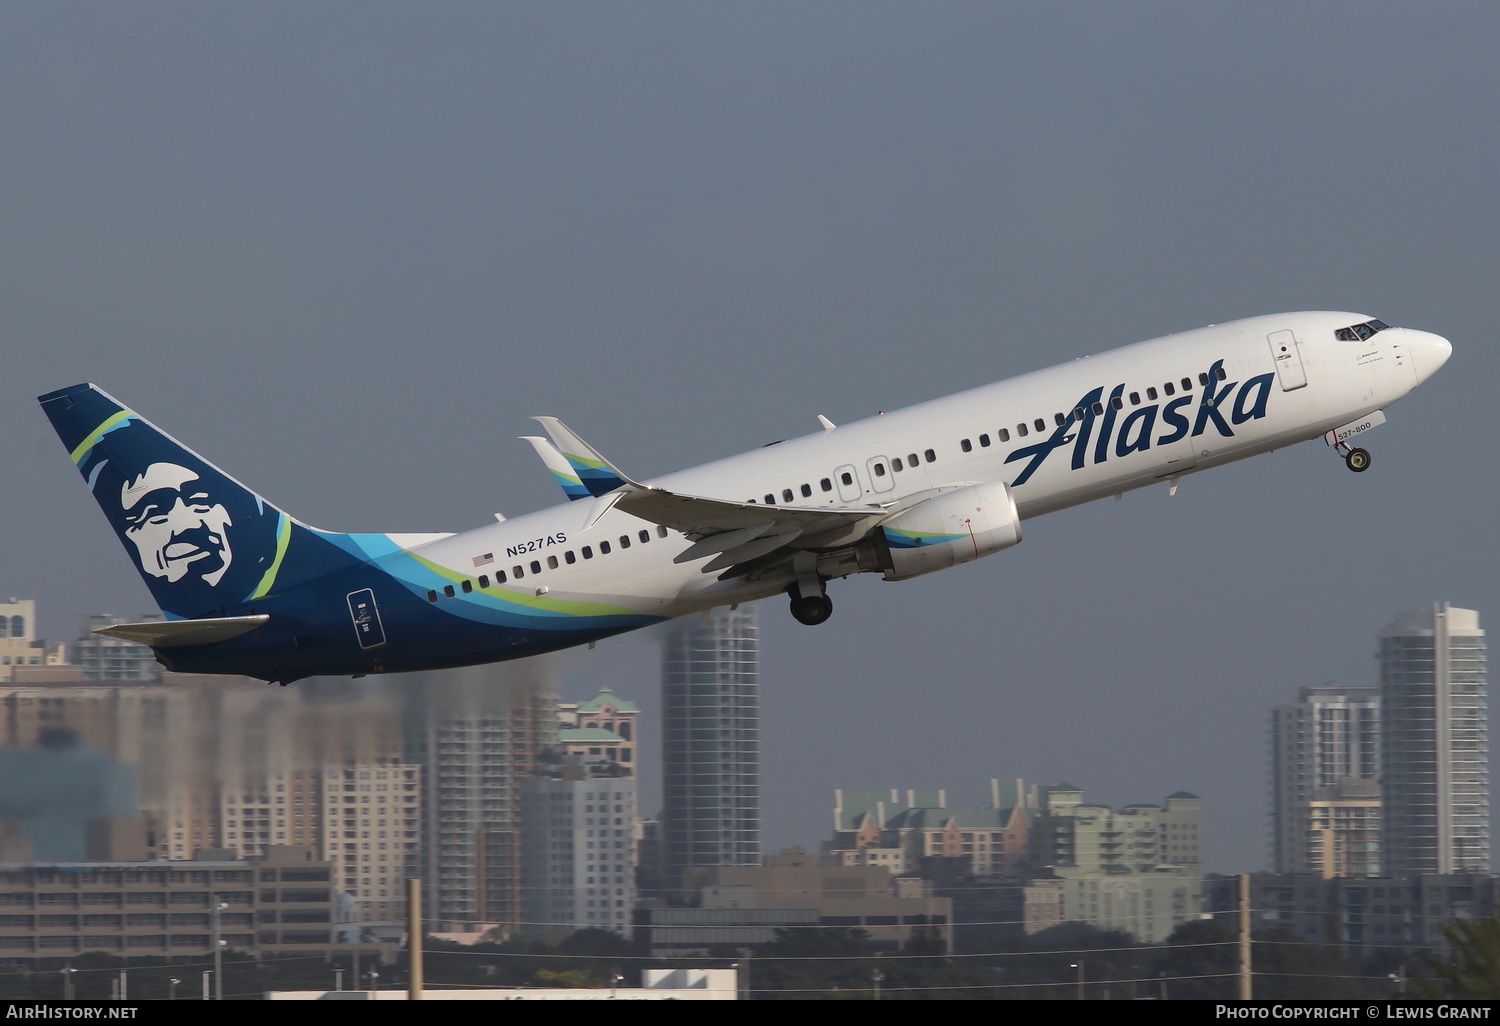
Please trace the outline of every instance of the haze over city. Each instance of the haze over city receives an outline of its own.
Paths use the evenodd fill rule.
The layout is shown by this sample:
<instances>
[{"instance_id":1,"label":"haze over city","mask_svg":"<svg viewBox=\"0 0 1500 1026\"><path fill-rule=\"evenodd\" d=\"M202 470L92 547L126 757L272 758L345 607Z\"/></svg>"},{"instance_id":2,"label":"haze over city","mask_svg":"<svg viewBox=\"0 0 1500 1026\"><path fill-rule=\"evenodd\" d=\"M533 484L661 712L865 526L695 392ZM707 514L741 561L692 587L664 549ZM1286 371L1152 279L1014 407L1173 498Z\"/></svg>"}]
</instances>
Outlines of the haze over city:
<instances>
[{"instance_id":1,"label":"haze over city","mask_svg":"<svg viewBox=\"0 0 1500 1026\"><path fill-rule=\"evenodd\" d=\"M64 641L88 612L134 615L153 607L34 402L36 394L90 379L307 523L347 531L453 531L558 502L556 484L523 441L538 414L560 416L636 478L661 473L844 422L1165 333L1277 310L1348 309L1448 337L1454 358L1368 438L1374 467L1355 476L1319 441L1109 501L1026 522L1024 543L992 558L913 582L835 581L833 620L808 629L772 600L760 610L764 845L814 845L828 834L834 788L946 788L954 804L982 804L991 776L1076 784L1099 803L1155 802L1180 789L1202 796L1204 869L1230 873L1266 867L1267 716L1305 684L1375 682L1374 635L1396 612L1442 600L1494 615L1493 516L1500 484L1481 471L1497 362L1486 306L1496 278L1493 108L1500 15L1491 5L798 5L136 5L11 4L0 12L0 119L9 141L0 182L7 328L0 427L9 444L0 592L38 600L45 636ZM659 638L650 630L549 659L570 699L608 686L644 709L642 812L654 811Z\"/></svg>"}]
</instances>

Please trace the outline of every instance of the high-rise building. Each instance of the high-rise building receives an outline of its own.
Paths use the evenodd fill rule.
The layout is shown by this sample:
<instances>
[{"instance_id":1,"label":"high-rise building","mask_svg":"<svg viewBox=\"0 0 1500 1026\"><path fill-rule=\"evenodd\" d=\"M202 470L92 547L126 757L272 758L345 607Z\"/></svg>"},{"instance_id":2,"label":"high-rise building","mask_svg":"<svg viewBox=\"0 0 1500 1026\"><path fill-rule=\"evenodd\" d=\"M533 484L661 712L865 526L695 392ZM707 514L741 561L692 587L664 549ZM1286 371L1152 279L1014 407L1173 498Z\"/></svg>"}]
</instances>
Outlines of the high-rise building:
<instances>
[{"instance_id":1,"label":"high-rise building","mask_svg":"<svg viewBox=\"0 0 1500 1026\"><path fill-rule=\"evenodd\" d=\"M736 609L718 608L703 616L686 618L671 624L663 648L663 827L668 880L674 886L688 867L754 865L760 862L760 819L758 705L758 617L754 606L746 605Z\"/></svg>"},{"instance_id":2,"label":"high-rise building","mask_svg":"<svg viewBox=\"0 0 1500 1026\"><path fill-rule=\"evenodd\" d=\"M523 833L523 919L527 932L568 931L594 927L629 937L635 900L633 827L636 807L636 780L627 766L598 757L573 755L558 763L543 766L522 785Z\"/></svg>"},{"instance_id":3,"label":"high-rise building","mask_svg":"<svg viewBox=\"0 0 1500 1026\"><path fill-rule=\"evenodd\" d=\"M418 874L420 767L403 764L400 704L385 687L312 679L284 689L226 676L166 674L162 681L81 681L81 667L68 666L76 679L0 685L0 759L13 767L28 765L70 736L78 749L116 760L132 796L127 806L111 804L110 818L138 815L147 827L144 836L149 857L185 861L208 849L250 859L287 844L308 846L330 861L335 891L348 896L345 906L359 922L395 921L404 913L403 878ZM48 824L70 810L94 808L75 799L39 803L32 794L34 812L16 825L41 858L57 831ZM80 758L70 756L66 773L48 772L61 787L80 769ZM90 821L107 813L92 811Z\"/></svg>"},{"instance_id":4,"label":"high-rise building","mask_svg":"<svg viewBox=\"0 0 1500 1026\"><path fill-rule=\"evenodd\" d=\"M558 745L541 753L536 769L521 787L523 926L527 932L540 933L596 928L628 936L635 901L637 785L635 775L638 707L602 687L596 697L580 703L557 703Z\"/></svg>"},{"instance_id":5,"label":"high-rise building","mask_svg":"<svg viewBox=\"0 0 1500 1026\"><path fill-rule=\"evenodd\" d=\"M1305 814L1299 815L1302 842L1302 864L1297 871L1317 873L1326 878L1377 877L1382 876L1381 853L1381 829L1382 807L1379 786L1377 781L1347 778L1337 786L1317 789L1304 805Z\"/></svg>"},{"instance_id":6,"label":"high-rise building","mask_svg":"<svg viewBox=\"0 0 1500 1026\"><path fill-rule=\"evenodd\" d=\"M1278 872L1318 871L1309 863L1309 855L1317 850L1309 836L1314 796L1343 786L1345 780L1377 781L1380 770L1380 696L1376 687L1355 687L1332 683L1299 689L1298 702L1274 708L1271 719L1272 843L1273 862Z\"/></svg>"},{"instance_id":7,"label":"high-rise building","mask_svg":"<svg viewBox=\"0 0 1500 1026\"><path fill-rule=\"evenodd\" d=\"M1083 802L1079 788L1065 784L1041 789L1041 805L1032 832L1033 867L1051 872L1051 879L1032 880L1026 889L1024 917L1028 933L1065 921L1083 921L1103 929L1124 930L1145 943L1160 943L1178 926L1199 916L1202 904L1203 884L1199 851L1199 798L1185 791L1169 795L1162 806L1132 803L1117 811Z\"/></svg>"},{"instance_id":8,"label":"high-rise building","mask_svg":"<svg viewBox=\"0 0 1500 1026\"><path fill-rule=\"evenodd\" d=\"M421 838L424 916L437 923L430 928L473 932L494 927L507 934L522 920L521 892L520 791L543 748L556 744L558 729L555 688L543 662L526 661L400 676L398 685L406 697L406 761L421 764L423 789Z\"/></svg>"},{"instance_id":9,"label":"high-rise building","mask_svg":"<svg viewBox=\"0 0 1500 1026\"><path fill-rule=\"evenodd\" d=\"M1381 764L1382 768L1384 872L1389 876L1489 872L1486 645L1477 612L1440 603L1428 608L1402 612L1378 634L1382 709Z\"/></svg>"}]
</instances>

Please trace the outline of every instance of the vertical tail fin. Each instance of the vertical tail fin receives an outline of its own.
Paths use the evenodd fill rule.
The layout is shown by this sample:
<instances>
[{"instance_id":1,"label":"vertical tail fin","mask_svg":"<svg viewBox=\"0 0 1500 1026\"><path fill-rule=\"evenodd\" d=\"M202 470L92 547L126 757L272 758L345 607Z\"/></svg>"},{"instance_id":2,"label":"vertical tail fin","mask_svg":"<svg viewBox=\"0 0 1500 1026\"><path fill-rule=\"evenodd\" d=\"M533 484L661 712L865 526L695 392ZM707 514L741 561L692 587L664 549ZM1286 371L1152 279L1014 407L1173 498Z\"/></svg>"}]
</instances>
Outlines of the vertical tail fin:
<instances>
[{"instance_id":1,"label":"vertical tail fin","mask_svg":"<svg viewBox=\"0 0 1500 1026\"><path fill-rule=\"evenodd\" d=\"M95 386L84 383L39 397L39 402L163 612L174 619L221 616L269 594L274 589L357 561L332 545L299 546L298 567L288 566L288 551L294 536L314 533Z\"/></svg>"}]
</instances>

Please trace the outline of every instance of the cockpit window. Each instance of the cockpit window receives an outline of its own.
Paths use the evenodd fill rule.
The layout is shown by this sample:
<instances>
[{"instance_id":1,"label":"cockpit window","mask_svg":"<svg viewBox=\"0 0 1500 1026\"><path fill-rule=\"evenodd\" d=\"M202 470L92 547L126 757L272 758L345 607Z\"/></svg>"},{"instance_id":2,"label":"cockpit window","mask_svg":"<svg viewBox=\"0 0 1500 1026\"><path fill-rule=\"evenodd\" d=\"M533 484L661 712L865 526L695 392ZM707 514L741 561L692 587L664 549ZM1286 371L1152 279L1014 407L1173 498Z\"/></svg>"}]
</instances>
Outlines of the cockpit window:
<instances>
[{"instance_id":1,"label":"cockpit window","mask_svg":"<svg viewBox=\"0 0 1500 1026\"><path fill-rule=\"evenodd\" d=\"M1367 340L1380 331L1388 329L1390 325L1378 319L1374 319L1367 322L1335 330L1335 338L1342 341Z\"/></svg>"}]
</instances>

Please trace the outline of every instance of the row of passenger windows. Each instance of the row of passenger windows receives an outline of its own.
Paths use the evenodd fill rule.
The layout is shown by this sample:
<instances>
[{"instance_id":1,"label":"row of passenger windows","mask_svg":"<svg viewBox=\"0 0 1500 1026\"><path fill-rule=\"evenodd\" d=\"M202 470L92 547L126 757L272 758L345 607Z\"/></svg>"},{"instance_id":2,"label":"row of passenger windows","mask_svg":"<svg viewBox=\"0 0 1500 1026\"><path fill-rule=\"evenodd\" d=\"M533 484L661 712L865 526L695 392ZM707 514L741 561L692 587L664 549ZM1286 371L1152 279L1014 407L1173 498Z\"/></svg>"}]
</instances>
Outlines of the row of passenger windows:
<instances>
[{"instance_id":1,"label":"row of passenger windows","mask_svg":"<svg viewBox=\"0 0 1500 1026\"><path fill-rule=\"evenodd\" d=\"M510 580L521 580L525 578L528 567L532 576L543 572L543 560L531 560L527 565L518 564L513 566L508 574L503 568L494 573L494 585L503 584ZM580 554L584 560L594 559L595 554L593 546L584 544L577 552L566 550L563 554L561 562L572 565L576 563ZM449 598L454 598L459 590L466 595L475 591L476 581L466 579L460 582L458 588L450 584L442 588L442 596ZM610 555L614 548L609 540L603 540L598 543L598 554ZM635 534L640 544L648 543L653 533L648 529L641 529ZM629 549L632 545L631 535L624 534L618 537L619 549ZM550 555L545 558L546 569L557 569L560 565L557 555ZM489 575L480 575L477 579L477 588L488 589L492 583ZM669 532L665 526L656 526L655 533L658 538L666 538ZM426 595L428 602L437 602L440 594L434 590L427 590Z\"/></svg>"},{"instance_id":2,"label":"row of passenger windows","mask_svg":"<svg viewBox=\"0 0 1500 1026\"><path fill-rule=\"evenodd\" d=\"M905 464L900 456L891 460L891 470L900 472L908 465L914 468L921 462L917 453L910 453ZM838 471L840 483L847 488L856 484L852 471L848 470ZM761 500L751 498L745 501L751 504L756 504L760 501L767 505L777 505L777 497L775 493L766 493ZM786 503L795 503L797 494L792 488L786 488L781 491L781 502ZM822 492L826 493L834 491L833 479L826 477L820 480L819 487ZM811 484L802 483L797 490L803 498L810 498L814 493ZM878 477L886 477L887 471L884 463L874 463L872 472ZM937 457L934 449L925 449L922 455L927 463L934 463Z\"/></svg>"},{"instance_id":3,"label":"row of passenger windows","mask_svg":"<svg viewBox=\"0 0 1500 1026\"><path fill-rule=\"evenodd\" d=\"M1175 395L1179 386L1184 394L1192 391L1193 383L1192 378L1184 377L1177 383L1168 381L1161 387L1166 397ZM1033 428L1038 433L1045 431L1047 426L1045 418L1037 417L1029 426L1025 421L1016 425L1016 434L1020 437L1027 437ZM1055 413L1052 418L1057 426L1083 420L1087 411L1081 406L1067 414ZM1156 387L1147 387L1145 394L1146 401L1155 401L1160 397ZM1110 398L1110 405L1116 410L1122 410L1125 404L1124 399L1118 396ZM1002 427L998 432L999 442L1010 442L1011 431ZM1141 393L1133 391L1128 396L1130 405L1135 406L1142 402ZM1096 416L1104 414L1104 402L1094 402L1091 410ZM963 439L959 445L964 452L971 452L973 447L970 439ZM1206 387L1209 382L1208 372L1199 372L1198 383ZM979 439L982 448L991 445L988 434L980 434ZM1220 366L1216 374L1217 380L1224 380L1228 373Z\"/></svg>"},{"instance_id":4,"label":"row of passenger windows","mask_svg":"<svg viewBox=\"0 0 1500 1026\"><path fill-rule=\"evenodd\" d=\"M1180 389L1185 395L1193 390L1193 378L1185 377L1177 381L1165 381L1160 392L1153 386L1145 389L1145 401L1156 401L1161 395L1174 396ZM937 461L934 449L925 449L921 455L910 453L904 461L899 457L890 460L890 470L897 472L916 467L922 462L931 463ZM787 504L794 503L799 493L802 498L813 497L813 486L804 482L795 490L785 487L780 494L780 502ZM1046 418L1038 417L1034 421L1017 423L1014 434L1025 439L1034 429L1038 434L1047 430ZM1082 406L1068 413L1053 413L1053 421L1058 426L1083 420L1087 412ZM777 494L767 492L761 500L749 498L747 503L777 505ZM854 487L856 483L852 471L839 471L840 483L846 487ZM870 471L877 477L886 477L887 469L883 462L873 462ZM834 490L833 479L825 477L820 480L819 489L826 494ZM1140 392L1132 391L1127 395L1130 406L1139 406L1143 400ZM1006 443L1012 439L1011 429L1001 428L997 432L999 442ZM966 453L974 451L973 439L960 439L960 449ZM988 433L978 435L979 447L990 447L993 441ZM1108 403L1116 410L1123 410L1125 398L1115 396ZM1096 417L1104 414L1104 402L1094 402L1091 410ZM1206 387L1209 383L1209 374L1201 371L1197 376L1199 384ZM1220 366L1215 375L1219 381L1227 378L1227 372Z\"/></svg>"}]
</instances>

